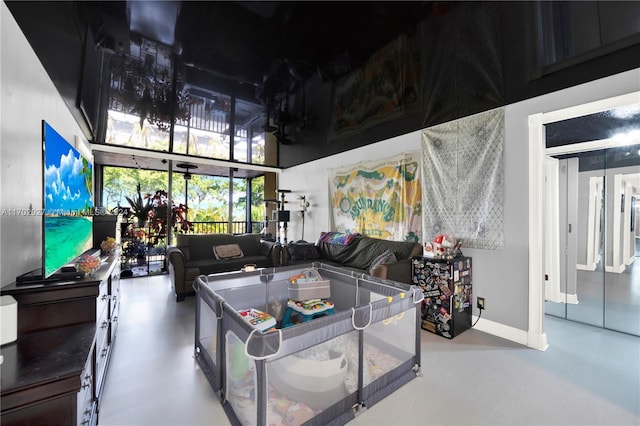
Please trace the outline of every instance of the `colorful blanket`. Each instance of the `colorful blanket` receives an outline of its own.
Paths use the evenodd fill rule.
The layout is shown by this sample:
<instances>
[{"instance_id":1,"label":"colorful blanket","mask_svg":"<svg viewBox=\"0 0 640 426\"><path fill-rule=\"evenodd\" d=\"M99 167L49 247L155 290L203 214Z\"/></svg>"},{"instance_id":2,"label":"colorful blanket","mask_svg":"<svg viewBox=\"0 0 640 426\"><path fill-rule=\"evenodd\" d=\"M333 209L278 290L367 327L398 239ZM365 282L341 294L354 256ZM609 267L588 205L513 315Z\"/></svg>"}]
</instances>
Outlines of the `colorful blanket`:
<instances>
[{"instance_id":1,"label":"colorful blanket","mask_svg":"<svg viewBox=\"0 0 640 426\"><path fill-rule=\"evenodd\" d=\"M361 235L357 233L352 233L328 232L322 232L319 241L334 244L338 244L346 246L353 242L357 236Z\"/></svg>"}]
</instances>

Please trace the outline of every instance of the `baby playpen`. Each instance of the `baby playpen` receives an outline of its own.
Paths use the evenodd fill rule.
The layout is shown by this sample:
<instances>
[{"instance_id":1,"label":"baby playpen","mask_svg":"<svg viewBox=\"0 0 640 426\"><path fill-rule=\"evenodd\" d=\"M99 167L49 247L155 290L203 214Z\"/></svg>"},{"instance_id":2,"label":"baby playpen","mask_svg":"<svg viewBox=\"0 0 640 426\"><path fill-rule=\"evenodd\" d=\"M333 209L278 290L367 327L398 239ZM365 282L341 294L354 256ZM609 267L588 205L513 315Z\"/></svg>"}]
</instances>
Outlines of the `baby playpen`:
<instances>
[{"instance_id":1,"label":"baby playpen","mask_svg":"<svg viewBox=\"0 0 640 426\"><path fill-rule=\"evenodd\" d=\"M194 282L197 304L195 335L195 356L233 424L254 425L342 425L353 418L365 407L371 406L420 374L420 308L423 297L421 288L350 272L344 269L318 263L198 277ZM284 328L263 332L249 324L239 312L251 308L269 313L277 320L281 320L287 307L289 277L302 273L310 267L315 269L323 279L330 281L330 300L335 304L332 314Z\"/></svg>"}]
</instances>

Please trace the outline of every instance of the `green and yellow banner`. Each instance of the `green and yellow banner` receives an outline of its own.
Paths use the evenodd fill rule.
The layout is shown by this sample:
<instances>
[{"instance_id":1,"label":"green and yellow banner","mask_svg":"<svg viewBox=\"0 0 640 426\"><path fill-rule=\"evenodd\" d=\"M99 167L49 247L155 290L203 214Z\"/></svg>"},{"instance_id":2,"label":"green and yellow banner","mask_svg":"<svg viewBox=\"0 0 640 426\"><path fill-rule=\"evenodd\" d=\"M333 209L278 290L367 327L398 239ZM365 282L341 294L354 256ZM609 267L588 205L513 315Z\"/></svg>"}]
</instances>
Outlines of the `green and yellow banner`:
<instances>
[{"instance_id":1,"label":"green and yellow banner","mask_svg":"<svg viewBox=\"0 0 640 426\"><path fill-rule=\"evenodd\" d=\"M422 237L421 201L422 193L420 178L421 155L419 151L414 151L383 160L360 163L330 170L330 189L333 229L338 232L351 233L355 232L375 238L400 241L421 241Z\"/></svg>"}]
</instances>

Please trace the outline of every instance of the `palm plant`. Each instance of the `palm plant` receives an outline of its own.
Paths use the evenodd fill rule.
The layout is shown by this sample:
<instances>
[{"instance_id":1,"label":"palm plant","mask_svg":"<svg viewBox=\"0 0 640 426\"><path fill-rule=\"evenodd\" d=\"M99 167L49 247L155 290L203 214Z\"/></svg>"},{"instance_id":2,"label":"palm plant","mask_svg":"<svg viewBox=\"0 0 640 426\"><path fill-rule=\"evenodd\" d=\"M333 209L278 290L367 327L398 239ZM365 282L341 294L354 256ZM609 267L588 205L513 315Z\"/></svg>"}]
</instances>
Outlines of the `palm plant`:
<instances>
[{"instance_id":1,"label":"palm plant","mask_svg":"<svg viewBox=\"0 0 640 426\"><path fill-rule=\"evenodd\" d=\"M151 197L147 195L143 198L141 194L141 187L139 182L137 185L137 199L134 200L127 196L125 196L131 207L133 215L138 219L138 226L143 226L149 217L149 213L153 210L153 205Z\"/></svg>"}]
</instances>

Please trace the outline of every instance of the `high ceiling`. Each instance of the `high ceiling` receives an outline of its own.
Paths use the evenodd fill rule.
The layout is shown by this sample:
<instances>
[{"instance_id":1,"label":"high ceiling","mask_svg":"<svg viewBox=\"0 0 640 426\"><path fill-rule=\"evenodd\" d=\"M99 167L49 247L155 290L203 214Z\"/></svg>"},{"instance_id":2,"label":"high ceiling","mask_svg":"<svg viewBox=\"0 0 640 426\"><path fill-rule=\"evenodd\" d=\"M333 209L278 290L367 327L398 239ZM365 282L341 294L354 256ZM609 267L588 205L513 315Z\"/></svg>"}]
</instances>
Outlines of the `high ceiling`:
<instances>
[{"instance_id":1,"label":"high ceiling","mask_svg":"<svg viewBox=\"0 0 640 426\"><path fill-rule=\"evenodd\" d=\"M365 1L348 2L284 1L131 1L87 1L59 2L53 20L51 2L8 2L10 8L55 81L61 81L61 92L74 107L77 93L72 88L76 81L65 65L77 58L77 44L64 43L84 30L84 16L89 20L96 41L102 49L130 53L129 49L143 38L158 41L172 48L186 68L187 84L216 92L220 87L205 87L208 82L218 80L232 83L244 96L236 94L240 107L235 118L239 121L259 110L264 115L264 98L281 89L284 82L314 77L315 83L333 81L356 69L383 46L401 34L416 29L418 23L427 23L419 28L422 43L432 48L434 36L443 56L448 54L448 39L438 32L456 25L458 17L467 17L480 2L431 1L401 2ZM549 146L610 137L624 128L627 133L638 128L638 114L623 118L601 113L547 126L547 138ZM485 38L468 35L455 40L458 55L464 55L465 60L481 61ZM330 96L321 96L320 90L329 90L336 85L323 83L308 87L307 108L316 114L314 122L322 123L321 111L313 110L312 103L318 99L327 102ZM478 34L504 31L506 26L497 25L510 21L509 6L498 9L486 23L491 26ZM449 78L429 79L440 86L424 87L445 99ZM494 59L498 65L508 59L508 44L498 36L492 39L505 48ZM425 77L432 68L443 75L448 73L447 64L430 61L425 68ZM503 91L508 79L498 73L490 86ZM282 147L282 153L300 152L300 146ZM482 29L485 21L474 15L468 18L479 22L474 30ZM454 37L459 32L446 32ZM510 3L488 2L492 5Z\"/></svg>"},{"instance_id":2,"label":"high ceiling","mask_svg":"<svg viewBox=\"0 0 640 426\"><path fill-rule=\"evenodd\" d=\"M222 92L226 83L238 98L236 120L250 121L255 114L264 114L264 106L284 91L289 93L296 84L311 77L332 81L359 67L375 52L404 32L413 30L426 13L446 13L448 2L376 2L264 1L158 1L132 0L128 1L85 1L83 5L95 33L96 41L101 47L131 55L133 45L140 44L143 37L172 47L185 67L188 85ZM158 158L132 159L131 155L114 152L96 152L96 160L104 164L116 164L160 170L166 169L166 163L161 163ZM224 175L229 169L216 164L202 164L197 172ZM238 176L260 174L260 170L239 169Z\"/></svg>"},{"instance_id":3,"label":"high ceiling","mask_svg":"<svg viewBox=\"0 0 640 426\"><path fill-rule=\"evenodd\" d=\"M304 79L317 72L325 81L335 79L356 68L381 47L402 33L410 30L428 13L445 13L448 2L376 2L267 1L134 1L86 2L85 7L108 43L115 49L127 49L129 39L139 35L174 47L186 66L208 72L212 75L258 88L258 92L279 89L278 85L289 78Z\"/></svg>"}]
</instances>

